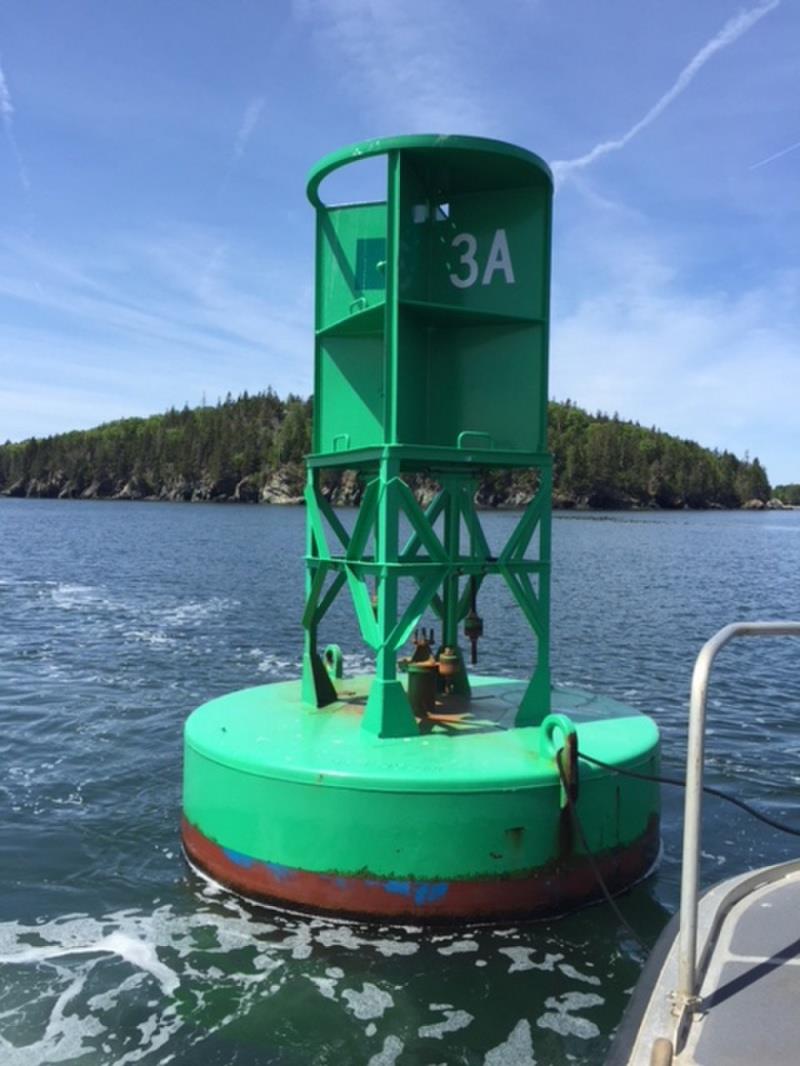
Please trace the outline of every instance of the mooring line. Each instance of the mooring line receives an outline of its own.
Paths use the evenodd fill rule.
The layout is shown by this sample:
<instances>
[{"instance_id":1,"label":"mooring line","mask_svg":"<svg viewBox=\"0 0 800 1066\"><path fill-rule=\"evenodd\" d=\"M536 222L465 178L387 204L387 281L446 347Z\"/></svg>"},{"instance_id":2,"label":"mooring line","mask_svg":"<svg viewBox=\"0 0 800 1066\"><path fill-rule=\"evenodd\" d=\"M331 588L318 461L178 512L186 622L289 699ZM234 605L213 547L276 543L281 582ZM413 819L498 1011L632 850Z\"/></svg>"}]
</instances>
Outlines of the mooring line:
<instances>
[{"instance_id":1,"label":"mooring line","mask_svg":"<svg viewBox=\"0 0 800 1066\"><path fill-rule=\"evenodd\" d=\"M569 784L560 759L565 749L561 747L556 753L556 763L574 827L579 837L596 880L606 901L620 923L639 946L649 953L652 947L636 931L629 923L616 903L608 887L590 848L576 809Z\"/></svg>"},{"instance_id":2,"label":"mooring line","mask_svg":"<svg viewBox=\"0 0 800 1066\"><path fill-rule=\"evenodd\" d=\"M579 817L561 759L565 750L562 746L556 753L556 763L564 793L574 827L603 896L619 922L640 947L649 952L652 947L636 931L624 916L608 887L590 848ZM702 785L703 791L732 804L766 825L793 836L800 837L800 830L764 814L749 804L711 785ZM578 758L611 772L641 780L678 787L686 788L685 780L664 775L648 774L618 767L578 751Z\"/></svg>"},{"instance_id":3,"label":"mooring line","mask_svg":"<svg viewBox=\"0 0 800 1066\"><path fill-rule=\"evenodd\" d=\"M741 809L756 819L773 828L793 836L800 837L800 830L765 814L744 801L722 790L710 785L705 784L701 787L705 793L726 801ZM632 771L606 763L594 757L579 752L579 758L605 769L630 777L678 787L685 788L687 783L683 779Z\"/></svg>"}]
</instances>

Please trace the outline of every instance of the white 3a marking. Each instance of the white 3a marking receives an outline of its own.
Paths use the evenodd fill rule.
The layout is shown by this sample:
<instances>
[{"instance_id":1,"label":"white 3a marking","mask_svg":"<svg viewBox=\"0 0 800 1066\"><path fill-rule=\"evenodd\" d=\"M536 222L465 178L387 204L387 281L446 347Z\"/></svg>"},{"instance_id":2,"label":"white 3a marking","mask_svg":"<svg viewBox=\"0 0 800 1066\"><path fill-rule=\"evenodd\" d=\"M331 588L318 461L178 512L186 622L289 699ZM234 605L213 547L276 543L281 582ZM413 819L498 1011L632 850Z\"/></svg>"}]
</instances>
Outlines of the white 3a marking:
<instances>
[{"instance_id":1,"label":"white 3a marking","mask_svg":"<svg viewBox=\"0 0 800 1066\"><path fill-rule=\"evenodd\" d=\"M477 241L474 235L469 233L463 233L456 236L451 243L452 247L456 248L460 245L466 245L466 251L460 256L460 263L468 268L466 277L461 277L454 272L449 275L450 281L455 287L463 289L471 287L478 278L479 270L475 257L475 253L477 249Z\"/></svg>"},{"instance_id":2,"label":"white 3a marking","mask_svg":"<svg viewBox=\"0 0 800 1066\"><path fill-rule=\"evenodd\" d=\"M493 275L498 270L502 271L507 284L515 284L515 279L505 229L498 229L495 233L481 284L485 286L490 283Z\"/></svg>"},{"instance_id":3,"label":"white 3a marking","mask_svg":"<svg viewBox=\"0 0 800 1066\"><path fill-rule=\"evenodd\" d=\"M515 277L505 229L497 229L494 235L481 281L482 286L489 285L496 271L502 272L506 284L515 284ZM463 289L472 287L478 279L480 270L476 257L477 247L477 239L473 234L465 232L454 237L450 245L458 250L461 246L465 249L459 259L460 266L466 269L466 274L450 273L449 280L456 288Z\"/></svg>"}]
</instances>

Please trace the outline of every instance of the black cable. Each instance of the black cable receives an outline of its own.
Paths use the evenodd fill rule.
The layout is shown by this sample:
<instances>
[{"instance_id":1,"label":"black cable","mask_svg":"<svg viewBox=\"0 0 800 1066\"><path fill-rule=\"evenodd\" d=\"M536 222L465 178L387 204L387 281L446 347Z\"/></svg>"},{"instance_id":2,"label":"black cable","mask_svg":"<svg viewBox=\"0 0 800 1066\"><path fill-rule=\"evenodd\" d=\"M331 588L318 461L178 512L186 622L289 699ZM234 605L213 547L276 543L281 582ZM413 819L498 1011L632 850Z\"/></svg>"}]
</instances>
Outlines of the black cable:
<instances>
[{"instance_id":1,"label":"black cable","mask_svg":"<svg viewBox=\"0 0 800 1066\"><path fill-rule=\"evenodd\" d=\"M565 749L561 747L556 754L556 763L572 821L596 880L606 901L620 923L634 940L644 951L649 952L652 946L646 943L625 918L607 886L589 845L575 807L570 787L567 781L561 761L562 755Z\"/></svg>"},{"instance_id":2,"label":"black cable","mask_svg":"<svg viewBox=\"0 0 800 1066\"><path fill-rule=\"evenodd\" d=\"M783 823L764 814L747 803L713 786L703 784L702 788L704 792L728 802L741 809L766 825L793 836L800 837L800 830ZM587 755L583 752L579 752L579 758L603 768L623 775L643 780L686 788L686 782L682 779L663 776L646 774L622 768Z\"/></svg>"},{"instance_id":3,"label":"black cable","mask_svg":"<svg viewBox=\"0 0 800 1066\"><path fill-rule=\"evenodd\" d=\"M601 892L618 920L628 933L645 951L649 951L650 947L629 923L614 900L590 848L577 812L561 761L562 755L565 749L561 747L556 754L556 764L572 821ZM788 834L800 837L800 830L785 824L764 814L747 803L713 786L703 784L702 791L730 803L767 825ZM579 751L578 758L602 768L631 778L679 787L686 788L686 783L684 779L638 772L610 764Z\"/></svg>"}]
</instances>

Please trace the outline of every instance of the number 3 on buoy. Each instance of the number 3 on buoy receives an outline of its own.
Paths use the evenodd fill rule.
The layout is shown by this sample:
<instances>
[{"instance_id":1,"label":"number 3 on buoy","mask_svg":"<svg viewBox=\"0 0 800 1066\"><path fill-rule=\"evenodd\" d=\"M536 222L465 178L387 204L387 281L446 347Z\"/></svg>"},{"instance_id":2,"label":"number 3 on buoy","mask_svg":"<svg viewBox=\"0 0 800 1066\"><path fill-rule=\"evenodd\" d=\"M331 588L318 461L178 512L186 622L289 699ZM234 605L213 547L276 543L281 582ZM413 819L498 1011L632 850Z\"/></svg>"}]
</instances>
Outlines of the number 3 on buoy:
<instances>
[{"instance_id":1,"label":"number 3 on buoy","mask_svg":"<svg viewBox=\"0 0 800 1066\"><path fill-rule=\"evenodd\" d=\"M461 271L449 274L449 280L455 288L464 289L472 287L478 280L480 269L477 257L478 243L476 236L465 231L452 239L451 246L457 250L464 249L459 260ZM501 272L507 285L516 283L505 229L497 229L494 234L480 284L485 286L490 284L496 272Z\"/></svg>"}]
</instances>

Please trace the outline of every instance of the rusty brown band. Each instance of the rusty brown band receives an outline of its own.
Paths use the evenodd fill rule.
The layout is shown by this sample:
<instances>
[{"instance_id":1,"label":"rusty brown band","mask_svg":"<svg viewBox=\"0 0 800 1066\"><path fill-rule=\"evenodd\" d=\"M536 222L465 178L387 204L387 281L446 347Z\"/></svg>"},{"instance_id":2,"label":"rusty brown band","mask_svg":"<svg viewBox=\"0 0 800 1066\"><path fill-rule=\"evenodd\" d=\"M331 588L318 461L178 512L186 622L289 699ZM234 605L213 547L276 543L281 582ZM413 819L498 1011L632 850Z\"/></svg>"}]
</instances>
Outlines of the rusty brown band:
<instances>
[{"instance_id":1,"label":"rusty brown band","mask_svg":"<svg viewBox=\"0 0 800 1066\"><path fill-rule=\"evenodd\" d=\"M188 858L215 881L248 898L310 911L321 911L342 916L422 922L456 920L488 920L515 917L545 917L565 913L603 897L596 873L598 869L611 893L624 889L647 874L657 859L660 843L658 818L653 815L644 834L631 844L598 854L591 863L585 856L573 856L568 863L555 864L518 876L448 881L430 881L344 876L306 871L256 859L219 847L183 818L182 840Z\"/></svg>"}]
</instances>

